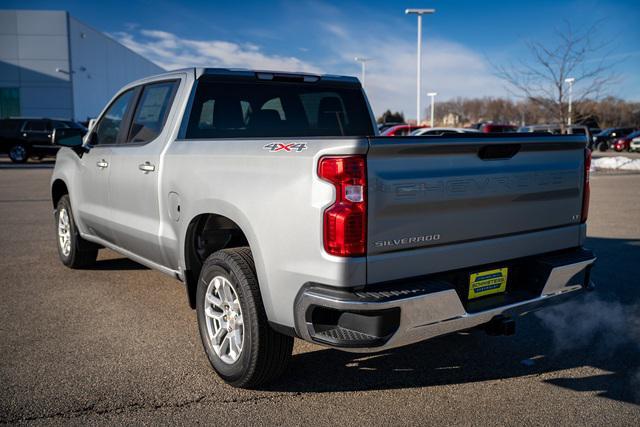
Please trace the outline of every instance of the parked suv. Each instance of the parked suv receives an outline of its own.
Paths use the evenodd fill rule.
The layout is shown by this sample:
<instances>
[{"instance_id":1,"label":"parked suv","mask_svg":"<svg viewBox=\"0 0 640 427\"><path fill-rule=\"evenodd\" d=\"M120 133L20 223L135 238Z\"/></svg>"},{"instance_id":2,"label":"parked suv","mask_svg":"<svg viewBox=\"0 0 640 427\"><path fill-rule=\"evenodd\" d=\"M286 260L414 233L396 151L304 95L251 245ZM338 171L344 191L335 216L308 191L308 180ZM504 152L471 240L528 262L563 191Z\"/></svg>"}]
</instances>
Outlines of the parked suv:
<instances>
[{"instance_id":1,"label":"parked suv","mask_svg":"<svg viewBox=\"0 0 640 427\"><path fill-rule=\"evenodd\" d=\"M461 330L481 327L493 334L513 334L515 318L589 290L594 253L584 248L589 198L590 155L584 135L498 134L467 133L454 135L385 137L375 135L375 121L359 81L354 77L217 69L185 69L128 84L113 98L83 141L74 129L55 129L54 141L69 148L60 149L50 183L60 261L73 269L90 266L103 246L184 282L190 305L195 309L202 344L213 368L224 380L238 387L257 387L284 372L296 337L328 347L355 352L378 352Z\"/></svg>"},{"instance_id":2,"label":"parked suv","mask_svg":"<svg viewBox=\"0 0 640 427\"><path fill-rule=\"evenodd\" d=\"M51 142L52 131L56 128L74 128L87 131L84 127L70 120L65 120L42 118L10 118L6 119L0 119L0 153L7 153L12 161L18 163L24 163L31 157L41 158L47 156L52 156L56 154L59 148Z\"/></svg>"}]
</instances>

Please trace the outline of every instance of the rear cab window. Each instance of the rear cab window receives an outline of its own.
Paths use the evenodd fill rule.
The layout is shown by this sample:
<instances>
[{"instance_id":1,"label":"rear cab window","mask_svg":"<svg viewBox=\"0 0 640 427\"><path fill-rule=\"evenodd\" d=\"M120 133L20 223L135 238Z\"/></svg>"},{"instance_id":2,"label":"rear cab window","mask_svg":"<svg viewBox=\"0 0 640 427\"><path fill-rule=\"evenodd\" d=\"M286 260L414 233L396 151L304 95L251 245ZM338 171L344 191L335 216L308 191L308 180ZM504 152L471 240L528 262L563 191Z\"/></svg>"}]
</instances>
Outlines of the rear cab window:
<instances>
[{"instance_id":1,"label":"rear cab window","mask_svg":"<svg viewBox=\"0 0 640 427\"><path fill-rule=\"evenodd\" d=\"M198 81L184 137L186 139L302 137L315 137L367 136L375 134L366 101L359 85L317 81L312 83L299 82L261 81L257 79L214 79L203 76Z\"/></svg>"}]
</instances>

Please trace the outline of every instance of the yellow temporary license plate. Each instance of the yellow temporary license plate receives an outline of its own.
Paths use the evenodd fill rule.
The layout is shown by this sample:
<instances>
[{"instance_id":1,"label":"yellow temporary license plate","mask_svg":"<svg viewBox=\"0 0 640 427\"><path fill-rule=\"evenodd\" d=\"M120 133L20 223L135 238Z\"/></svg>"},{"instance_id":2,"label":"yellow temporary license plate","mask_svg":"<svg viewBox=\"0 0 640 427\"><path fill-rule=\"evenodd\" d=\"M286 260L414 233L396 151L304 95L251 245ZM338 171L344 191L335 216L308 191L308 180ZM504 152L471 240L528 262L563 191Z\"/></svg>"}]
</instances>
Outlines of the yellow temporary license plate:
<instances>
[{"instance_id":1,"label":"yellow temporary license plate","mask_svg":"<svg viewBox=\"0 0 640 427\"><path fill-rule=\"evenodd\" d=\"M469 291L468 298L469 300L489 295L505 292L507 283L508 268L503 268L475 273L471 273L469 281Z\"/></svg>"}]
</instances>

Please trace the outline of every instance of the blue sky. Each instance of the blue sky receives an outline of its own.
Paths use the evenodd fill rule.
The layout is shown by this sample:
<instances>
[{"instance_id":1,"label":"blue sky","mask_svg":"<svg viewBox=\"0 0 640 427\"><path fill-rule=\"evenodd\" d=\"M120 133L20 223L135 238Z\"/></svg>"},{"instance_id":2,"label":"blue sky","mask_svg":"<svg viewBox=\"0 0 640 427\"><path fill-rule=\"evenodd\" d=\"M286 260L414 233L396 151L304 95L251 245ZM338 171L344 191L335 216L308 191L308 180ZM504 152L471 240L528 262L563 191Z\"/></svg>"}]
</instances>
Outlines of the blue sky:
<instances>
[{"instance_id":1,"label":"blue sky","mask_svg":"<svg viewBox=\"0 0 640 427\"><path fill-rule=\"evenodd\" d=\"M518 60L525 54L524 43L529 40L552 43L554 29L566 26L568 21L576 30L598 22L598 40L613 40L609 49L621 63L615 66L623 79L609 93L631 100L640 100L640 0L598 1L593 0L553 1L467 1L463 0L397 1L237 1L233 2L157 0L153 1L117 0L106 2L4 0L2 8L67 10L78 19L95 28L107 33L166 68L201 65L263 68L359 75L359 65L353 60L354 56L372 57L367 70L367 92L376 114L387 108L404 111L408 117L415 116L416 18L403 14L406 7L434 7L437 13L424 19L423 92L436 91L441 100L461 96L501 96L507 94L502 82L493 75L492 64L504 64Z\"/></svg>"}]
</instances>

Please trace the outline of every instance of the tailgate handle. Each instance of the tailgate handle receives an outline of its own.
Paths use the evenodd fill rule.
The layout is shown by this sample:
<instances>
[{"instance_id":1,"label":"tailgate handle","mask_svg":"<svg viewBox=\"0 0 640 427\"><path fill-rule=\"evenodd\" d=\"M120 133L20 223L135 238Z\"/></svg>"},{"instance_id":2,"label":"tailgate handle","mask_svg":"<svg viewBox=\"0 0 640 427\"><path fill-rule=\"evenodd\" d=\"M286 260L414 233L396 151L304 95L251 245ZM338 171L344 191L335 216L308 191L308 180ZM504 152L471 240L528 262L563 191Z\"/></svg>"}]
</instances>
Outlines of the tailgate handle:
<instances>
[{"instance_id":1,"label":"tailgate handle","mask_svg":"<svg viewBox=\"0 0 640 427\"><path fill-rule=\"evenodd\" d=\"M478 154L479 157L484 160L509 159L516 155L519 151L521 147L521 144L498 144L494 145L489 145L483 146L479 149Z\"/></svg>"}]
</instances>

